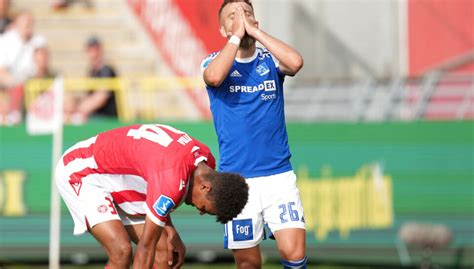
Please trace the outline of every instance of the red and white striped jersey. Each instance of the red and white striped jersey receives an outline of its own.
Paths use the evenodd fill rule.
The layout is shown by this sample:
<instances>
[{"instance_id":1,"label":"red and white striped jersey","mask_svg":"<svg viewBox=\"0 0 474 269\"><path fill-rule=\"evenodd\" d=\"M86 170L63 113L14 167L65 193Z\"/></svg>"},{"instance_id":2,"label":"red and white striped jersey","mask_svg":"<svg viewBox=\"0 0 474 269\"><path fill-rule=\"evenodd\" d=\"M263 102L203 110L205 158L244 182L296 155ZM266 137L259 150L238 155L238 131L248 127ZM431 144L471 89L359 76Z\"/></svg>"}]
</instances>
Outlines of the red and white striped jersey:
<instances>
[{"instance_id":1,"label":"red and white striped jersey","mask_svg":"<svg viewBox=\"0 0 474 269\"><path fill-rule=\"evenodd\" d=\"M132 215L147 215L158 225L163 226L168 219L168 214L183 201L188 187L188 182L199 162L206 161L208 166L215 170L215 159L208 147L187 134L170 126L155 124L146 124L124 127L107 131L87 140L78 143L63 155L62 160L66 170L70 171L69 183L78 196L84 182L98 186L111 193L114 201L125 213ZM105 178L96 175L109 175Z\"/></svg>"}]
</instances>

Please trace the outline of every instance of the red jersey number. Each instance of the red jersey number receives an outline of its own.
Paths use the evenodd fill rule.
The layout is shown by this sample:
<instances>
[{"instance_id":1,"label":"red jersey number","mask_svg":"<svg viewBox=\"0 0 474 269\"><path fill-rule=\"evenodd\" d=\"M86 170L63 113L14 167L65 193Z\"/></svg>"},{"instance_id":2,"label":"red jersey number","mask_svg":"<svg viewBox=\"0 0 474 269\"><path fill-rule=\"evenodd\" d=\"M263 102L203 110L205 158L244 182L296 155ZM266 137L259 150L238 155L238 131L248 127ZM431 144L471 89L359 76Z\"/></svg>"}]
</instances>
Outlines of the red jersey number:
<instances>
[{"instance_id":1,"label":"red jersey number","mask_svg":"<svg viewBox=\"0 0 474 269\"><path fill-rule=\"evenodd\" d=\"M135 139L141 139L143 138L156 143L164 147L168 147L173 141L172 137L162 129L166 129L177 134L185 134L185 133L170 126L157 124L146 124L141 126L137 129L130 129L126 135L132 137Z\"/></svg>"}]
</instances>

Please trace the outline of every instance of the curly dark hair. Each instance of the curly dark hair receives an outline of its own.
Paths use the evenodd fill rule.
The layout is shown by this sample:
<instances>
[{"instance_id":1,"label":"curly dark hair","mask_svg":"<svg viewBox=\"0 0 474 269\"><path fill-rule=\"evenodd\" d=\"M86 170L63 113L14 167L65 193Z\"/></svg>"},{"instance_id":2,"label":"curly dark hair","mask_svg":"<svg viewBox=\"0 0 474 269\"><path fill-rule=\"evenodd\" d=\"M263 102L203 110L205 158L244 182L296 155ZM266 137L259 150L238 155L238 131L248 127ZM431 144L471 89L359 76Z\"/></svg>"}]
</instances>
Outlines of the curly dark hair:
<instances>
[{"instance_id":1,"label":"curly dark hair","mask_svg":"<svg viewBox=\"0 0 474 269\"><path fill-rule=\"evenodd\" d=\"M210 199L214 204L216 208L216 221L224 224L236 217L242 211L248 200L248 192L249 188L243 177L238 174L230 173L223 173L213 172L215 173L208 174L206 178L212 183L212 189L208 194Z\"/></svg>"},{"instance_id":2,"label":"curly dark hair","mask_svg":"<svg viewBox=\"0 0 474 269\"><path fill-rule=\"evenodd\" d=\"M220 18L222 11L226 5L230 4L231 3L239 2L243 2L249 5L250 5L253 11L253 7L252 2L251 0L224 0L219 10L218 14L219 18Z\"/></svg>"}]
</instances>

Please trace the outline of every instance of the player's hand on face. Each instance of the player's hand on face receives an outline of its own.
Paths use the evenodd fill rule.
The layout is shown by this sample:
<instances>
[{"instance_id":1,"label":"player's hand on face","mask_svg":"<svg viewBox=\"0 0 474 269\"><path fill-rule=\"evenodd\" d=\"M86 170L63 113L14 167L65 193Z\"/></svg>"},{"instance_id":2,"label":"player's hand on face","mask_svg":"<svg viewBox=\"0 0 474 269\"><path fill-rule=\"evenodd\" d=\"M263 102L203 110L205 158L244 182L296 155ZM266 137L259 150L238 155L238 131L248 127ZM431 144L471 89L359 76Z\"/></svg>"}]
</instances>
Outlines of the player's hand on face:
<instances>
[{"instance_id":1,"label":"player's hand on face","mask_svg":"<svg viewBox=\"0 0 474 269\"><path fill-rule=\"evenodd\" d=\"M168 263L171 267L173 269L179 269L184 263L184 258L186 250L185 246L176 230L174 228L172 229L167 229L168 238L167 242L168 258Z\"/></svg>"},{"instance_id":2,"label":"player's hand on face","mask_svg":"<svg viewBox=\"0 0 474 269\"><path fill-rule=\"evenodd\" d=\"M253 15L253 14L248 13L244 13L244 17L243 15L244 20L244 24L246 33L250 36L255 38L255 36L259 29L258 28L258 23L255 19Z\"/></svg>"},{"instance_id":3,"label":"player's hand on face","mask_svg":"<svg viewBox=\"0 0 474 269\"><path fill-rule=\"evenodd\" d=\"M235 35L241 39L242 39L245 34L244 15L244 13L240 5L235 9L234 14L232 28L232 35Z\"/></svg>"}]
</instances>

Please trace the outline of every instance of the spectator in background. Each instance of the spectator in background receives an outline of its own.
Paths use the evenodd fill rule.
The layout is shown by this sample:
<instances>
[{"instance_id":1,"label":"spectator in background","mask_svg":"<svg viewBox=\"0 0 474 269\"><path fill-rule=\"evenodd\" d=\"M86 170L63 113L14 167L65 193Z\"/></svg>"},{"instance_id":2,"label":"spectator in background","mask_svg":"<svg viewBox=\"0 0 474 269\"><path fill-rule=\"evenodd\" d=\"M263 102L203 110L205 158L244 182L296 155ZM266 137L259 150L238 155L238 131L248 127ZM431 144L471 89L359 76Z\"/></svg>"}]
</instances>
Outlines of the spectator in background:
<instances>
[{"instance_id":1,"label":"spectator in background","mask_svg":"<svg viewBox=\"0 0 474 269\"><path fill-rule=\"evenodd\" d=\"M109 117L117 117L117 111L114 91L106 89L100 89L102 90L90 91L84 96L74 96L70 95L66 97L64 106L65 118L66 123L80 124L86 122L90 116ZM105 63L103 49L101 41L96 36L91 36L86 43L86 54L89 66L89 77L98 78L109 78L116 77L116 73L113 67Z\"/></svg>"},{"instance_id":2,"label":"spectator in background","mask_svg":"<svg viewBox=\"0 0 474 269\"><path fill-rule=\"evenodd\" d=\"M52 8L56 10L61 10L65 9L69 7L76 2L80 2L87 8L93 8L93 6L90 0L52 0L51 3Z\"/></svg>"},{"instance_id":3,"label":"spectator in background","mask_svg":"<svg viewBox=\"0 0 474 269\"><path fill-rule=\"evenodd\" d=\"M0 0L0 34L2 34L6 31L8 26L10 25L12 21L10 17L9 16L9 10L10 4L9 0Z\"/></svg>"},{"instance_id":4,"label":"spectator in background","mask_svg":"<svg viewBox=\"0 0 474 269\"><path fill-rule=\"evenodd\" d=\"M55 77L55 73L51 71L49 63L49 58L50 58L48 49L46 46L42 46L35 49L33 58L35 66L35 73L34 78L43 79L50 79Z\"/></svg>"},{"instance_id":5,"label":"spectator in background","mask_svg":"<svg viewBox=\"0 0 474 269\"><path fill-rule=\"evenodd\" d=\"M6 31L8 26L11 24L12 20L9 15L8 13L10 10L10 1L8 0L0 0L0 34L2 34Z\"/></svg>"},{"instance_id":6,"label":"spectator in background","mask_svg":"<svg viewBox=\"0 0 474 269\"><path fill-rule=\"evenodd\" d=\"M49 124L53 118L54 108L53 110L54 100L53 85L48 83L49 87L41 88L37 96L29 103L25 103L27 106L26 124L29 131L34 133L36 132L41 133L43 129L42 125ZM39 79L52 80L57 75L53 72L52 72L49 65L50 62L49 49L45 46L43 47L35 48L33 58L35 66L35 73L32 79Z\"/></svg>"},{"instance_id":7,"label":"spectator in background","mask_svg":"<svg viewBox=\"0 0 474 269\"><path fill-rule=\"evenodd\" d=\"M22 11L17 16L11 26L0 38L0 125L8 125L15 124L21 121L21 117L23 90L23 83L27 80L35 75L35 66L33 58L34 49L46 46L46 41L44 37L34 34L34 20L32 14L27 11Z\"/></svg>"}]
</instances>

